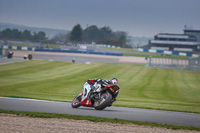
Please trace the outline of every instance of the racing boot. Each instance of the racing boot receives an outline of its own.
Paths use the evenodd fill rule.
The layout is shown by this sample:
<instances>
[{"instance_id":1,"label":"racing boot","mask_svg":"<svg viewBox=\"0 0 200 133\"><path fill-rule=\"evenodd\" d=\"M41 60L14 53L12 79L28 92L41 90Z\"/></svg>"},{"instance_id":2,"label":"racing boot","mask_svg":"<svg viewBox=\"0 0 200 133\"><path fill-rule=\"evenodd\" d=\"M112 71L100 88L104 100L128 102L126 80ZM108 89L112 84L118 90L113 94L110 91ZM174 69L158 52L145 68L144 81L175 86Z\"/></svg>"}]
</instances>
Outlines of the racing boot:
<instances>
[{"instance_id":1,"label":"racing boot","mask_svg":"<svg viewBox=\"0 0 200 133\"><path fill-rule=\"evenodd\" d=\"M116 101L116 98L114 98L113 100L112 98L110 105L109 103L108 107L112 106L112 103Z\"/></svg>"}]
</instances>

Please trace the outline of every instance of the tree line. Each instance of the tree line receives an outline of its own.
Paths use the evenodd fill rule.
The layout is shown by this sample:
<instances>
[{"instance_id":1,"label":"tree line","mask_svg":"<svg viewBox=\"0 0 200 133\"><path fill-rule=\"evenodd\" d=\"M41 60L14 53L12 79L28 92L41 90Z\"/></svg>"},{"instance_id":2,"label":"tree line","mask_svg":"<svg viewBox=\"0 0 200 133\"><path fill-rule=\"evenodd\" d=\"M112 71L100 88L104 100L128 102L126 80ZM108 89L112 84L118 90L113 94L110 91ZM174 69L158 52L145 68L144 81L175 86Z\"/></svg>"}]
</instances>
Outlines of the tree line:
<instances>
[{"instance_id":1,"label":"tree line","mask_svg":"<svg viewBox=\"0 0 200 133\"><path fill-rule=\"evenodd\" d=\"M122 47L126 47L127 46L126 43L128 42L127 37L128 36L126 32L122 31L118 31L116 32L112 31L110 27L104 26L106 27L99 28L95 25L90 26L84 29L83 30L80 24L78 24L73 27L72 31L67 34L67 39L72 42L75 43L90 43L94 42L98 44L108 44Z\"/></svg>"},{"instance_id":2,"label":"tree line","mask_svg":"<svg viewBox=\"0 0 200 133\"><path fill-rule=\"evenodd\" d=\"M42 31L41 31L37 33L33 32L33 33L29 30L20 31L17 29L12 29L8 28L2 31L0 31L0 39L4 39L23 40L27 40L33 42L45 42L50 41L48 42L54 43L59 41L66 42L70 42L74 44L83 43L92 44L90 43L103 44L108 44L123 47L128 47L127 42L130 41L126 38L128 38L128 34L127 33L123 31L119 31L115 32L109 27L108 26L100 27L100 28L95 25L88 26L84 30L79 23L73 27L73 29L69 33L64 35L62 34L58 34L54 36L51 40L47 40L46 33Z\"/></svg>"},{"instance_id":3,"label":"tree line","mask_svg":"<svg viewBox=\"0 0 200 133\"><path fill-rule=\"evenodd\" d=\"M35 33L30 33L32 32L28 30L20 31L17 29L12 29L8 28L2 31L0 31L0 39L7 39L22 40L26 40L34 42L41 42L46 40L47 39L46 37L46 33L42 31L41 31L37 33L33 32Z\"/></svg>"}]
</instances>

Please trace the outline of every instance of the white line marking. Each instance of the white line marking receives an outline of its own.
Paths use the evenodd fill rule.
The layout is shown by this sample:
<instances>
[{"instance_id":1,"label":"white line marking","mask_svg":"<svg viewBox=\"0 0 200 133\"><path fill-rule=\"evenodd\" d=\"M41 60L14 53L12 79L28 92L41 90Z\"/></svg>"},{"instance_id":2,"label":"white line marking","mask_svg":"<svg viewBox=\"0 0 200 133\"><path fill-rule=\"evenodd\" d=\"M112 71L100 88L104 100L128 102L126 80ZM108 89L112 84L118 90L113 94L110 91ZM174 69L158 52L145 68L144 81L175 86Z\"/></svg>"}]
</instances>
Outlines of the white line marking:
<instances>
[{"instance_id":1,"label":"white line marking","mask_svg":"<svg viewBox=\"0 0 200 133\"><path fill-rule=\"evenodd\" d=\"M58 102L65 103L67 102L57 101L51 101L45 100L31 99L21 98L7 97L0 97L0 99L13 99L22 100L26 101L24 100L28 101L32 101L45 102Z\"/></svg>"}]
</instances>

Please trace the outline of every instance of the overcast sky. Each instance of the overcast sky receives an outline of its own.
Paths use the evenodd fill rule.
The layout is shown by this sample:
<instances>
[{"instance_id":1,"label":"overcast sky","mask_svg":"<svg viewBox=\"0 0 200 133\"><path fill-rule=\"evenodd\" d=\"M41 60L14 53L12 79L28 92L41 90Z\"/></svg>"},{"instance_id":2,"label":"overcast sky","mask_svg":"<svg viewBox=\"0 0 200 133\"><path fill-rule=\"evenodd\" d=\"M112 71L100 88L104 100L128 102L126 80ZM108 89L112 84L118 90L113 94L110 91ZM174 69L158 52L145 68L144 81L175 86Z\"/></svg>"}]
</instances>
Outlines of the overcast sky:
<instances>
[{"instance_id":1,"label":"overcast sky","mask_svg":"<svg viewBox=\"0 0 200 133\"><path fill-rule=\"evenodd\" d=\"M0 22L5 22L29 26L47 28L52 28L70 30L72 29L74 25L79 24L84 28L91 25L97 25L98 27L109 26L114 31L126 31L129 35L136 36L141 36L152 37L158 33L183 33L184 24L194 28L200 30L200 0L0 0Z\"/></svg>"}]
</instances>

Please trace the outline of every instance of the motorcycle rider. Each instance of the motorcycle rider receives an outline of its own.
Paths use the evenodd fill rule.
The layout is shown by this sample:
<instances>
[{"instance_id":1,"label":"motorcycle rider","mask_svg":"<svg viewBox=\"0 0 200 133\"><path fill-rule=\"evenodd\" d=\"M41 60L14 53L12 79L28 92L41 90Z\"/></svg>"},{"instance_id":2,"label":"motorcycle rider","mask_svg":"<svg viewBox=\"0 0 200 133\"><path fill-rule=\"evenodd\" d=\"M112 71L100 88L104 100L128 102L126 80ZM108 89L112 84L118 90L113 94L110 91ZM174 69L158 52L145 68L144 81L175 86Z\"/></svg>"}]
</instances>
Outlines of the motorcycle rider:
<instances>
[{"instance_id":1,"label":"motorcycle rider","mask_svg":"<svg viewBox=\"0 0 200 133\"><path fill-rule=\"evenodd\" d=\"M97 92L97 93L101 91L101 89L105 88L106 86L110 84L114 84L120 86L118 84L118 80L116 78L112 78L109 80L104 80L100 78L96 79L89 79L88 78L87 83L91 85L91 88L93 93ZM120 90L116 91L113 95L112 101L110 105L108 106L111 106L114 101L115 103L116 99L116 98L119 92L119 91Z\"/></svg>"}]
</instances>

